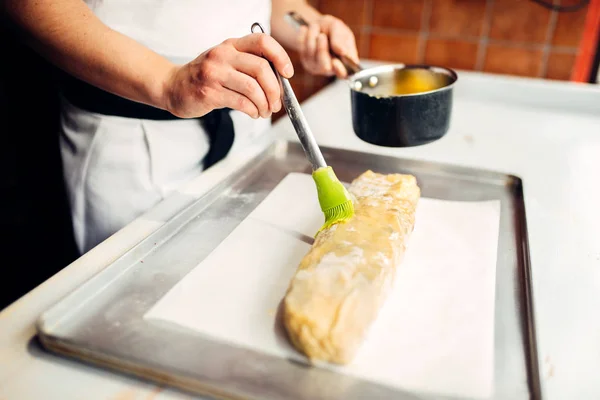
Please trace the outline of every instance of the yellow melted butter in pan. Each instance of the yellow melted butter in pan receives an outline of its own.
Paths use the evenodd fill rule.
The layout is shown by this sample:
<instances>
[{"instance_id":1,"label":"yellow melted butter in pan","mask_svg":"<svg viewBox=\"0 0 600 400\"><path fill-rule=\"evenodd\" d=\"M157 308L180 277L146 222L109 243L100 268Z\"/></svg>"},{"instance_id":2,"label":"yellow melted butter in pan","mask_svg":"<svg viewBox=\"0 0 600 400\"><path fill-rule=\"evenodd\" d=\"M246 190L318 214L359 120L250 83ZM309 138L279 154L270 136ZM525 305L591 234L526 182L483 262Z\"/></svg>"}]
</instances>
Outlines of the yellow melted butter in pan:
<instances>
[{"instance_id":1,"label":"yellow melted butter in pan","mask_svg":"<svg viewBox=\"0 0 600 400\"><path fill-rule=\"evenodd\" d=\"M450 78L443 74L435 73L425 69L403 69L395 72L393 80L380 82L378 85L372 88L364 84L362 91L372 96L379 97L384 97L415 94L432 91L445 87L450 83Z\"/></svg>"}]
</instances>

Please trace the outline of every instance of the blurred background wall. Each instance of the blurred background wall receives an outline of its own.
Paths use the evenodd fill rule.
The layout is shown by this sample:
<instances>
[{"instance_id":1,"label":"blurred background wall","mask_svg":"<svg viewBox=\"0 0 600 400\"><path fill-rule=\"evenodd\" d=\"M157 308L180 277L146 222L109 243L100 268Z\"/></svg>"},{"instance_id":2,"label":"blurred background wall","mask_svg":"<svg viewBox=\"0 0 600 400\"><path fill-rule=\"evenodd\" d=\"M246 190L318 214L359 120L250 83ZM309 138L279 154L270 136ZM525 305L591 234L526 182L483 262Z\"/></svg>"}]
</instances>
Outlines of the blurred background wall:
<instances>
[{"instance_id":1,"label":"blurred background wall","mask_svg":"<svg viewBox=\"0 0 600 400\"><path fill-rule=\"evenodd\" d=\"M349 24L356 35L361 58L407 63L420 63L435 64L452 68L560 80L570 80L575 66L590 4L574 12L562 12L552 11L530 0L311 0L312 4L322 12L339 17ZM298 96L302 101L329 83L330 79L312 77L302 71L296 57L297 74L292 81ZM573 5L579 0L555 0L554 5Z\"/></svg>"}]
</instances>

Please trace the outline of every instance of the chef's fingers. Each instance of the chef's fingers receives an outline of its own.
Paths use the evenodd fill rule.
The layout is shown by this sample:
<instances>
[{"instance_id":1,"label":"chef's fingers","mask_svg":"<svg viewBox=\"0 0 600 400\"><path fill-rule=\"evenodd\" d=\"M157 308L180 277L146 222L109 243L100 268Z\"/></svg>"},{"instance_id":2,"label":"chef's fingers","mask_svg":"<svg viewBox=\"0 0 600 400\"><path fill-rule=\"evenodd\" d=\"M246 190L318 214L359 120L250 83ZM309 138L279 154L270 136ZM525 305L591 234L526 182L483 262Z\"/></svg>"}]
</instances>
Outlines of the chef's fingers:
<instances>
[{"instance_id":1,"label":"chef's fingers","mask_svg":"<svg viewBox=\"0 0 600 400\"><path fill-rule=\"evenodd\" d=\"M358 63L359 60L357 47L354 35L350 29L342 22L336 19L336 22L332 23L330 27L329 38L332 50L337 54L347 56L355 62Z\"/></svg>"},{"instance_id":2,"label":"chef's fingers","mask_svg":"<svg viewBox=\"0 0 600 400\"><path fill-rule=\"evenodd\" d=\"M270 113L279 111L281 107L281 102L280 98L281 94L280 86L276 76L266 59L252 54L244 53L238 53L234 60L232 60L232 66L240 72L250 77L258 84L260 89L265 97L266 103L266 111ZM261 105L255 103L261 111L261 116L265 117L263 109Z\"/></svg>"},{"instance_id":3,"label":"chef's fingers","mask_svg":"<svg viewBox=\"0 0 600 400\"><path fill-rule=\"evenodd\" d=\"M272 62L279 73L286 78L291 78L294 73L292 62L284 48L273 38L269 35L262 33L254 33L238 39L231 39L231 43L239 52L250 53L260 57L263 57Z\"/></svg>"},{"instance_id":4,"label":"chef's fingers","mask_svg":"<svg viewBox=\"0 0 600 400\"><path fill-rule=\"evenodd\" d=\"M339 59L335 58L332 61L332 68L334 73L338 78L343 79L347 77L347 70L343 64Z\"/></svg>"},{"instance_id":5,"label":"chef's fingers","mask_svg":"<svg viewBox=\"0 0 600 400\"><path fill-rule=\"evenodd\" d=\"M313 71L315 67L315 53L312 49L316 48L316 43L309 43L315 40L314 36L310 36L309 26L303 26L300 31L301 39L302 40L299 47L299 51L300 59L304 68L308 71Z\"/></svg>"},{"instance_id":6,"label":"chef's fingers","mask_svg":"<svg viewBox=\"0 0 600 400\"><path fill-rule=\"evenodd\" d=\"M229 89L225 87L221 87L220 92L219 99L217 100L218 106L215 108L229 108L240 111L255 119L259 118L259 112L257 108L253 102L247 97L235 91Z\"/></svg>"},{"instance_id":7,"label":"chef's fingers","mask_svg":"<svg viewBox=\"0 0 600 400\"><path fill-rule=\"evenodd\" d=\"M319 24L314 23L309 25L306 42L305 55L306 59L310 61L313 65L317 63L317 41L320 34L320 28Z\"/></svg>"},{"instance_id":8,"label":"chef's fingers","mask_svg":"<svg viewBox=\"0 0 600 400\"><path fill-rule=\"evenodd\" d=\"M227 77L223 86L244 96L252 102L258 111L259 115L263 118L269 118L271 115L271 110L265 94L257 80L246 74L232 69L227 75Z\"/></svg>"},{"instance_id":9,"label":"chef's fingers","mask_svg":"<svg viewBox=\"0 0 600 400\"><path fill-rule=\"evenodd\" d=\"M332 68L331 59L328 40L325 34L321 33L318 37L317 42L317 55L316 53L317 60L317 64L318 68L323 74L328 75L332 75Z\"/></svg>"},{"instance_id":10,"label":"chef's fingers","mask_svg":"<svg viewBox=\"0 0 600 400\"><path fill-rule=\"evenodd\" d=\"M304 58L306 51L307 47L308 29L306 26L301 26L299 30L299 33L296 39L299 51L298 52L302 58L303 56Z\"/></svg>"}]
</instances>

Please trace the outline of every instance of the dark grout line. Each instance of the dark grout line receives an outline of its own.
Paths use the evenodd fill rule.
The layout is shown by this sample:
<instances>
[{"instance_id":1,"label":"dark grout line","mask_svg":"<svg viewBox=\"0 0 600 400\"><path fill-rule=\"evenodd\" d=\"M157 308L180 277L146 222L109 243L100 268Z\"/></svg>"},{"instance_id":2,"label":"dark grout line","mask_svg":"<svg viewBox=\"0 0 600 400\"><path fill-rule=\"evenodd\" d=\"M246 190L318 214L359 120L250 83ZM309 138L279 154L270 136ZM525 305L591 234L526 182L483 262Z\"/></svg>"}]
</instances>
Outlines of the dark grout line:
<instances>
[{"instance_id":1,"label":"dark grout line","mask_svg":"<svg viewBox=\"0 0 600 400\"><path fill-rule=\"evenodd\" d=\"M548 68L548 62L550 54L552 44L552 39L556 28L558 17L558 11L553 11L551 12L546 33L545 42L542 51L542 61L538 72L538 76L543 78L546 77ZM560 0L553 0L553 5L560 5Z\"/></svg>"},{"instance_id":2,"label":"dark grout line","mask_svg":"<svg viewBox=\"0 0 600 400\"><path fill-rule=\"evenodd\" d=\"M491 29L492 19L494 4L494 0L487 0L486 5L484 16L483 25L481 35L478 40L478 48L475 66L474 70L479 71L483 70L487 53L487 48L490 42L489 35Z\"/></svg>"},{"instance_id":3,"label":"dark grout line","mask_svg":"<svg viewBox=\"0 0 600 400\"><path fill-rule=\"evenodd\" d=\"M372 29L373 19L373 0L366 0L365 7L365 17L366 19L365 24L362 29L362 33L367 35L367 38L363 40L362 46L363 53L370 57L370 45L371 37L370 37Z\"/></svg>"},{"instance_id":4,"label":"dark grout line","mask_svg":"<svg viewBox=\"0 0 600 400\"><path fill-rule=\"evenodd\" d=\"M553 53L570 54L577 55L578 53L578 48L571 47L565 46L550 46L550 51Z\"/></svg>"},{"instance_id":5,"label":"dark grout line","mask_svg":"<svg viewBox=\"0 0 600 400\"><path fill-rule=\"evenodd\" d=\"M487 44L491 45L507 47L512 48L517 48L534 51L538 51L543 50L547 46L544 44L540 44L525 42L515 42L504 40L491 39L487 38Z\"/></svg>"},{"instance_id":6,"label":"dark grout line","mask_svg":"<svg viewBox=\"0 0 600 400\"><path fill-rule=\"evenodd\" d=\"M423 63L425 58L426 46L430 35L429 31L433 5L433 0L426 0L423 7L421 22L421 28L419 33L419 37L417 51L417 63Z\"/></svg>"},{"instance_id":7,"label":"dark grout line","mask_svg":"<svg viewBox=\"0 0 600 400\"><path fill-rule=\"evenodd\" d=\"M423 31L421 30L413 30L397 28L383 27L378 27L372 26L368 28L370 28L370 32L378 34L395 34L414 35L418 35Z\"/></svg>"}]
</instances>

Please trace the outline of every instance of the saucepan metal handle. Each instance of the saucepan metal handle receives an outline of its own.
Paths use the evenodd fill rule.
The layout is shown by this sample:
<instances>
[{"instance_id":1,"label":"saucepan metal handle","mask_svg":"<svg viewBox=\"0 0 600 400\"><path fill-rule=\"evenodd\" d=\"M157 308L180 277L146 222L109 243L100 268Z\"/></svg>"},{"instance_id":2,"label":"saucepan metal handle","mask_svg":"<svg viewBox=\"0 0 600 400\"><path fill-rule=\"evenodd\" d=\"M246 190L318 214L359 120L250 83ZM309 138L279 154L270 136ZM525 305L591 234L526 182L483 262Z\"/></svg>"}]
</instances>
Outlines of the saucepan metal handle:
<instances>
[{"instance_id":1,"label":"saucepan metal handle","mask_svg":"<svg viewBox=\"0 0 600 400\"><path fill-rule=\"evenodd\" d=\"M347 56L337 54L330 48L330 53L333 58L339 59L347 70L348 75L352 75L359 72L364 69L362 67ZM306 20L302 17L295 11L292 11L287 13L284 17L286 21L292 26L298 29L303 26L307 26L309 25Z\"/></svg>"}]
</instances>

